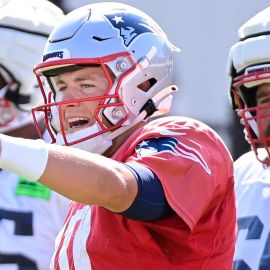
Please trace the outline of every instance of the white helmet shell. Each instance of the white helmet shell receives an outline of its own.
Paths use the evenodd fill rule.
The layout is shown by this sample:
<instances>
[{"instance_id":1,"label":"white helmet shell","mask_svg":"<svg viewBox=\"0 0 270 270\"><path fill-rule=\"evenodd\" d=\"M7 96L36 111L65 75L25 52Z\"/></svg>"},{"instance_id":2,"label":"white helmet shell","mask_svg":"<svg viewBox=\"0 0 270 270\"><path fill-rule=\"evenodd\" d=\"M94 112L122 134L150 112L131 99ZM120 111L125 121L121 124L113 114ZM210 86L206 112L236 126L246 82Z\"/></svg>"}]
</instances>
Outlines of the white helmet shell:
<instances>
[{"instance_id":1,"label":"white helmet shell","mask_svg":"<svg viewBox=\"0 0 270 270\"><path fill-rule=\"evenodd\" d=\"M48 37L55 25L64 17L61 9L47 0L0 0L0 72L3 78L6 82L9 90L5 93L0 91L0 97L4 99L5 95L9 101L9 112L6 111L0 115L0 132L4 132L21 126L31 121L30 111L32 107L40 103L41 97L40 91L38 91L36 80L32 70L35 64L39 62L42 57L43 50ZM8 113L13 114L13 118L7 121L2 117L8 117ZM30 113L24 113L20 111L26 111ZM2 112L5 110L1 109Z\"/></svg>"},{"instance_id":2,"label":"white helmet shell","mask_svg":"<svg viewBox=\"0 0 270 270\"><path fill-rule=\"evenodd\" d=\"M232 67L237 74L244 74L247 67L256 66L262 64L269 63L270 55L270 17L270 6L257 14L245 23L239 28L238 33L240 40L230 48L229 57L227 65L227 72L230 76ZM252 84L247 86L252 86Z\"/></svg>"}]
</instances>

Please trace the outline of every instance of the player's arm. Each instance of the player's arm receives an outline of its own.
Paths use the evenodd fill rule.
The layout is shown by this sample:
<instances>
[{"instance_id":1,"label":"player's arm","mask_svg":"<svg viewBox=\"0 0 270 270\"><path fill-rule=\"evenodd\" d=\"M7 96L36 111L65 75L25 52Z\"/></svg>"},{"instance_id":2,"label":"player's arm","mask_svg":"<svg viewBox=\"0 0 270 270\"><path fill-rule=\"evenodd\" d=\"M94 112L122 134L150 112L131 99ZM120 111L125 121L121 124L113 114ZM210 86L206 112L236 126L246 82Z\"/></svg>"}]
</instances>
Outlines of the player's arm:
<instances>
[{"instance_id":1,"label":"player's arm","mask_svg":"<svg viewBox=\"0 0 270 270\"><path fill-rule=\"evenodd\" d=\"M103 156L72 148L53 145L48 145L48 159L45 171L38 181L45 185L71 199L86 204L93 204L102 206L112 211L121 212L130 207L136 196L138 188L136 179L133 173L125 166L119 162Z\"/></svg>"},{"instance_id":2,"label":"player's arm","mask_svg":"<svg viewBox=\"0 0 270 270\"><path fill-rule=\"evenodd\" d=\"M48 163L44 172L39 181L44 184L72 199L87 204L93 204L100 205L114 212L120 213L130 218L140 220L155 220L172 214L172 211L168 204L164 194L163 188L157 176L149 169L137 163L132 163L124 164L103 156L67 147L61 147L52 145L50 147ZM57 178L57 182L52 180Z\"/></svg>"},{"instance_id":3,"label":"player's arm","mask_svg":"<svg viewBox=\"0 0 270 270\"><path fill-rule=\"evenodd\" d=\"M155 219L160 218L167 214L167 204L162 187L156 177L151 176L151 171L142 168L129 166L97 154L93 154L88 152L73 148L47 144L35 141L22 139L16 139L5 136L1 136L1 156L0 163L1 167L11 170L20 175L25 176L29 179L35 179L59 193L73 200L90 205L94 204L102 206L114 212L120 212L132 218L143 219L146 215L150 219ZM149 187L145 188L145 183L153 185L153 190L157 189L158 196L149 197ZM143 216L138 215L138 208L142 209L142 202L146 202L145 213L141 212ZM158 208L153 210L152 206L158 206ZM159 204L156 204L156 199Z\"/></svg>"}]
</instances>

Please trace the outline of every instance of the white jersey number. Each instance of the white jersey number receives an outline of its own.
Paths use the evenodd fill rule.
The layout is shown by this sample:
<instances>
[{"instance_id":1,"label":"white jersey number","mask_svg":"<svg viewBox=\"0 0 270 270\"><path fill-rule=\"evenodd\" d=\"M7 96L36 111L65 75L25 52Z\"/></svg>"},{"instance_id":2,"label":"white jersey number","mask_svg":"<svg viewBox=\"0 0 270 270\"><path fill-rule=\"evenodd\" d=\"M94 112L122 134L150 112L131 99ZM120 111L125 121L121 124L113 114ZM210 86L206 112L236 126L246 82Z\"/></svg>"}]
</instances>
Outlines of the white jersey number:
<instances>
[{"instance_id":1,"label":"white jersey number","mask_svg":"<svg viewBox=\"0 0 270 270\"><path fill-rule=\"evenodd\" d=\"M14 227L14 235L29 236L33 235L33 217L31 212L23 213L21 212L11 211L0 209L0 222L5 219L6 220L13 221L15 226ZM36 263L28 258L20 254L4 254L0 252L0 264L15 264L18 266L18 270L36 270L38 269ZM1 236L0 234L0 238L1 240Z\"/></svg>"},{"instance_id":2,"label":"white jersey number","mask_svg":"<svg viewBox=\"0 0 270 270\"><path fill-rule=\"evenodd\" d=\"M242 230L247 230L246 240L253 240L260 239L263 229L263 224L260 219L256 216L248 216L250 217L246 217L240 218L238 220L238 227L239 231ZM270 262L270 234L269 232L266 241L260 260L258 270L269 270ZM234 262L233 269L236 270L252 270L248 264L243 260L235 260Z\"/></svg>"}]
</instances>

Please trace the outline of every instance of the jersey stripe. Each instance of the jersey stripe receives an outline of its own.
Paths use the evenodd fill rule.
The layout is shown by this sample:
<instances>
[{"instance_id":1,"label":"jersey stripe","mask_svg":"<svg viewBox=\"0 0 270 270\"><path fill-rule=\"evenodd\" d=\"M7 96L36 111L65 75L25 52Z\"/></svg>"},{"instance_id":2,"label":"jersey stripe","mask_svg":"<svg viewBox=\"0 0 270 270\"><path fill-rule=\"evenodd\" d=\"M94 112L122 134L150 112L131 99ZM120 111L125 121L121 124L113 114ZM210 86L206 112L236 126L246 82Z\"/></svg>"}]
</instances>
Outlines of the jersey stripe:
<instances>
[{"instance_id":1,"label":"jersey stripe","mask_svg":"<svg viewBox=\"0 0 270 270\"><path fill-rule=\"evenodd\" d=\"M73 247L75 234L76 234L80 225L81 221L82 220L78 220L75 224L73 231L70 238L70 241L68 242L67 253L69 265L69 269L71 270L75 270L74 264L73 251Z\"/></svg>"}]
</instances>

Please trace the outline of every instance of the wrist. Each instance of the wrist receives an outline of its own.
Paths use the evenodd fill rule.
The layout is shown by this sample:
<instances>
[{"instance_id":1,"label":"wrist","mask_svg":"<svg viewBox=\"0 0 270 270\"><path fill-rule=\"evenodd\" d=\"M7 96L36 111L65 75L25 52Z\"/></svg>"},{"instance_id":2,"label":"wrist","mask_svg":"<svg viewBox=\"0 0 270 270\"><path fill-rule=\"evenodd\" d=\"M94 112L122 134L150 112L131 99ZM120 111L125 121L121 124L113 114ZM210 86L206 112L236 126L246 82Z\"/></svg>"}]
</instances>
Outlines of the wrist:
<instances>
[{"instance_id":1,"label":"wrist","mask_svg":"<svg viewBox=\"0 0 270 270\"><path fill-rule=\"evenodd\" d=\"M37 181L41 177L45 170L47 164L48 158L48 150L45 142L41 140L34 140L19 138L8 136L1 134L0 137L1 146L0 151L0 167L13 172L20 176L32 181Z\"/></svg>"}]
</instances>

